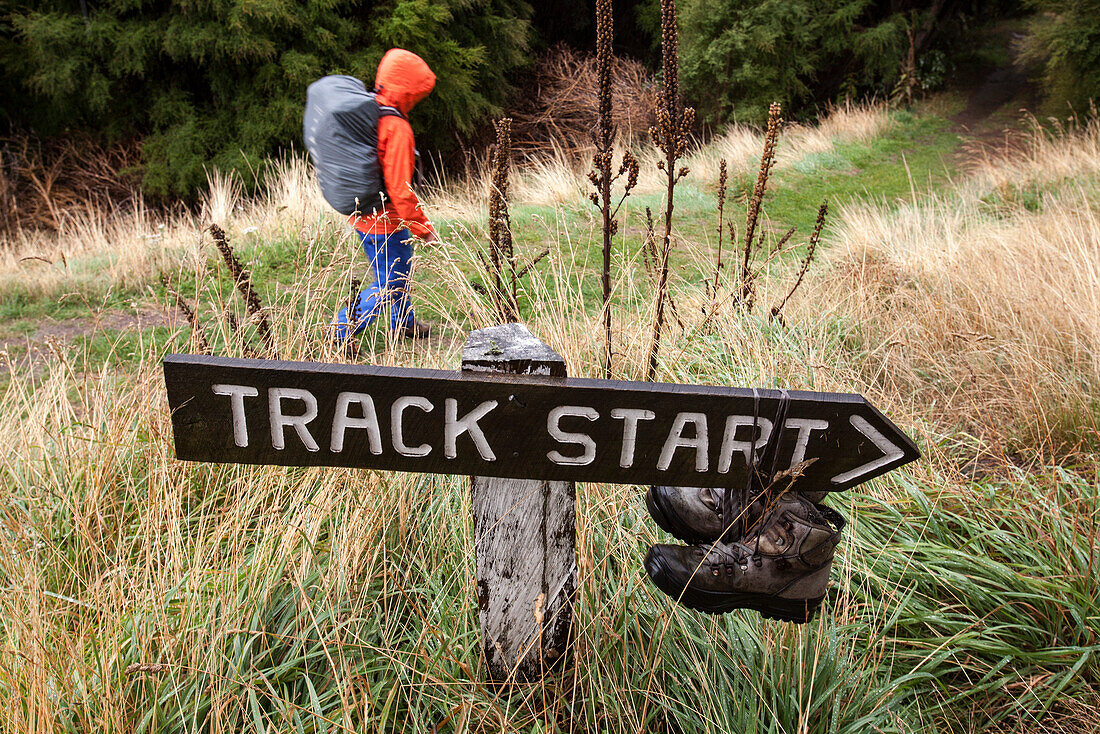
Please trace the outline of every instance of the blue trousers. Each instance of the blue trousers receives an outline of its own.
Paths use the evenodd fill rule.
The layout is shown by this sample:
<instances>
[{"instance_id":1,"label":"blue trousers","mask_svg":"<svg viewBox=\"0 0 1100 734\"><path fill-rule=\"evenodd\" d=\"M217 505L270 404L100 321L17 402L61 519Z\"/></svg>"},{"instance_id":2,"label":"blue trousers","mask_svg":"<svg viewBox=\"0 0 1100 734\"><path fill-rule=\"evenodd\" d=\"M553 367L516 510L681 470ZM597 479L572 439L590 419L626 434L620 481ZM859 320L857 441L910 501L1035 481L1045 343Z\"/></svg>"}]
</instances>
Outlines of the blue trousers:
<instances>
[{"instance_id":1,"label":"blue trousers","mask_svg":"<svg viewBox=\"0 0 1100 734\"><path fill-rule=\"evenodd\" d=\"M412 328L415 320L408 293L410 263L414 249L408 229L401 229L387 235L374 235L357 232L373 273L374 282L370 287L359 292L354 307L354 312L349 315L347 307L342 308L336 318L335 335L338 340L346 339L351 334L357 335L374 320L386 305L390 305L390 325L392 329Z\"/></svg>"}]
</instances>

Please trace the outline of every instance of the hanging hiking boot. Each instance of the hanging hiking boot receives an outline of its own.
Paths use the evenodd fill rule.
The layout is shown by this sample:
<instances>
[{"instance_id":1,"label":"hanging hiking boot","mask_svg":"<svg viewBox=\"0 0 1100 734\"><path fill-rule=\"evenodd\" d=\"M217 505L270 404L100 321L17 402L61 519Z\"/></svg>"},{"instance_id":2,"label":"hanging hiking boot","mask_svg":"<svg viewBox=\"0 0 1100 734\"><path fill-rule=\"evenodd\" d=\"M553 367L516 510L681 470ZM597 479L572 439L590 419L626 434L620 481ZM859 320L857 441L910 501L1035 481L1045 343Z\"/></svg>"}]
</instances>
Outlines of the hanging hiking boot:
<instances>
[{"instance_id":1,"label":"hanging hiking boot","mask_svg":"<svg viewBox=\"0 0 1100 734\"><path fill-rule=\"evenodd\" d=\"M704 488L655 485L650 487L646 495L646 506L651 516L660 527L681 540L690 543L734 542L749 534L763 515L768 498L792 491L797 485L802 495L814 503L820 502L826 493L822 491L806 491L795 482L813 459L780 472L778 459L781 432L772 430L761 452L754 451L746 485L741 488ZM789 399L784 391L770 425L783 425L787 414Z\"/></svg>"},{"instance_id":2,"label":"hanging hiking boot","mask_svg":"<svg viewBox=\"0 0 1100 734\"><path fill-rule=\"evenodd\" d=\"M747 532L759 519L763 510L763 501L758 494L757 502L746 502L743 493L736 490L720 488L677 487L654 485L647 491L645 502L649 513L659 527L682 541L689 543L711 543L715 541L732 542L740 539L739 529L733 526L738 523ZM802 496L813 503L819 503L828 492L822 491L798 491Z\"/></svg>"},{"instance_id":3,"label":"hanging hiking boot","mask_svg":"<svg viewBox=\"0 0 1100 734\"><path fill-rule=\"evenodd\" d=\"M708 613L719 614L742 608L755 610L768 618L801 623L810 622L824 598L833 558L845 521L837 512L826 506L811 503L796 493L788 493L775 501L765 514L759 528L737 542L690 546L658 545L651 548L645 560L645 567L651 579L660 590L689 608Z\"/></svg>"},{"instance_id":4,"label":"hanging hiking boot","mask_svg":"<svg viewBox=\"0 0 1100 734\"><path fill-rule=\"evenodd\" d=\"M714 489L655 485L650 487L646 495L646 505L650 514L661 528L687 543L707 543L716 541L733 542L743 538L760 518L763 503L755 501L768 492L776 475L780 432L774 430L769 433L762 452L758 453L755 448L747 458L749 462L747 481L743 487ZM784 391L779 401L771 425L783 425L790 401ZM754 390L754 435L763 430L759 425L759 402Z\"/></svg>"},{"instance_id":5,"label":"hanging hiking boot","mask_svg":"<svg viewBox=\"0 0 1100 734\"><path fill-rule=\"evenodd\" d=\"M709 543L720 539L726 542L739 541L741 532L732 526L740 521L747 529L759 518L759 510L752 507L746 511L741 492L720 488L677 487L667 486L651 486L646 495L646 507L658 526L679 539L689 543Z\"/></svg>"},{"instance_id":6,"label":"hanging hiking boot","mask_svg":"<svg viewBox=\"0 0 1100 734\"><path fill-rule=\"evenodd\" d=\"M712 541L722 536L728 525L721 507L726 490L719 488L675 487L667 486L651 486L646 494L645 501L648 512L659 527L683 541L693 543Z\"/></svg>"}]
</instances>

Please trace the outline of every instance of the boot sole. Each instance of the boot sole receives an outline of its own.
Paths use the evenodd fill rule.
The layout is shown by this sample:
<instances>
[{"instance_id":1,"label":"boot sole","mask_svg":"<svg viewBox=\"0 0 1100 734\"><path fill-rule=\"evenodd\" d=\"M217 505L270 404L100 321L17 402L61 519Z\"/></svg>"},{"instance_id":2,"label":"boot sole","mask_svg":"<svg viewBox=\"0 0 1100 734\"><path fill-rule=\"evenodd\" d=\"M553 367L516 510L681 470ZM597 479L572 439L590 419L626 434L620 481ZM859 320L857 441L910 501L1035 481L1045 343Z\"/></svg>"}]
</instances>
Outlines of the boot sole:
<instances>
[{"instance_id":1,"label":"boot sole","mask_svg":"<svg viewBox=\"0 0 1100 734\"><path fill-rule=\"evenodd\" d=\"M713 542L716 538L693 532L688 524L683 522L679 516L670 508L663 505L655 495L654 488L650 487L645 496L645 502L648 512L659 527L680 540L690 544L697 544Z\"/></svg>"},{"instance_id":2,"label":"boot sole","mask_svg":"<svg viewBox=\"0 0 1100 734\"><path fill-rule=\"evenodd\" d=\"M799 624L804 624L812 621L825 596L806 599L787 599L768 594L735 592L731 593L714 592L683 585L671 578L663 564L647 556L645 564L647 573L654 584L666 595L693 610L710 614L723 614L739 609L747 609L758 612L765 618Z\"/></svg>"}]
</instances>

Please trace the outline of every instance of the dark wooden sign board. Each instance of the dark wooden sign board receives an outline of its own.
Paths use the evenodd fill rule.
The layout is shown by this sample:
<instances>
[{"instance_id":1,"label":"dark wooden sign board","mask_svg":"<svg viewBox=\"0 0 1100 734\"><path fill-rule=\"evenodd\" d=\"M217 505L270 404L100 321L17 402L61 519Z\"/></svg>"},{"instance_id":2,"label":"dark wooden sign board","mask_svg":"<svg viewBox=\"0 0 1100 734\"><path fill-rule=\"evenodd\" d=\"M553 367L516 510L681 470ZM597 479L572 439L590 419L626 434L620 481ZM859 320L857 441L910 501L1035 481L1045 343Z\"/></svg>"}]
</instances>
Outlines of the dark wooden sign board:
<instances>
[{"instance_id":1,"label":"dark wooden sign board","mask_svg":"<svg viewBox=\"0 0 1100 734\"><path fill-rule=\"evenodd\" d=\"M915 444L864 398L853 394L789 391L789 409L782 428L772 425L781 391L718 387L403 368L237 359L190 355L169 355L163 363L178 458L195 461L298 466L332 466L529 479L720 487L743 486L753 449L762 447L773 430L782 430L778 453L781 470L807 462L800 484L808 489L838 491L859 484L919 457Z\"/></svg>"},{"instance_id":2,"label":"dark wooden sign board","mask_svg":"<svg viewBox=\"0 0 1100 734\"><path fill-rule=\"evenodd\" d=\"M472 331L463 352L462 372L171 355L163 363L178 459L197 461L300 466L331 466L470 475L479 616L488 679L497 682L536 680L567 657L576 584L575 481L727 487L743 486L754 454L779 429L779 469L799 468L799 485L808 490L844 490L918 458L914 443L859 395L696 386L566 378L565 360L518 323ZM784 394L789 402L781 427L773 420Z\"/></svg>"}]
</instances>

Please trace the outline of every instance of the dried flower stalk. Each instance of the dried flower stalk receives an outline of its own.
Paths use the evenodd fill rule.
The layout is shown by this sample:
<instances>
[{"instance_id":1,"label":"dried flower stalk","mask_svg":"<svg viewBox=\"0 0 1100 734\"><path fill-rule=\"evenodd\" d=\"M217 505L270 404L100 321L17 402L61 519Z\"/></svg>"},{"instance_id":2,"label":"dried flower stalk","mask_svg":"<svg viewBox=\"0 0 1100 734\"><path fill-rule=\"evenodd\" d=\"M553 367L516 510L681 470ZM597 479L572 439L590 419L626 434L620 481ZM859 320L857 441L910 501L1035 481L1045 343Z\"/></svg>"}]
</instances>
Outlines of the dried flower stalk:
<instances>
[{"instance_id":1,"label":"dried flower stalk","mask_svg":"<svg viewBox=\"0 0 1100 734\"><path fill-rule=\"evenodd\" d=\"M774 162L775 150L782 122L780 115L781 109L779 102L773 102L770 107L763 152L752 196L747 210L742 264L738 300L750 311L752 307L753 289L753 279L750 268L753 247L760 243L755 242L757 227L767 185Z\"/></svg>"},{"instance_id":2,"label":"dried flower stalk","mask_svg":"<svg viewBox=\"0 0 1100 734\"><path fill-rule=\"evenodd\" d=\"M259 355L249 342L240 327L240 323L236 316L231 310L226 309L225 316L230 332L241 345L243 354L245 358L258 358Z\"/></svg>"},{"instance_id":3,"label":"dried flower stalk","mask_svg":"<svg viewBox=\"0 0 1100 734\"><path fill-rule=\"evenodd\" d=\"M800 286L814 258L816 249L825 221L828 209L826 200L819 209L814 228L810 236L806 255L801 264L796 280L781 302L771 309L769 319L776 319L785 324L781 314L783 308Z\"/></svg>"},{"instance_id":4,"label":"dried flower stalk","mask_svg":"<svg viewBox=\"0 0 1100 734\"><path fill-rule=\"evenodd\" d=\"M175 298L177 307L184 315L189 325L193 342L197 346L198 353L206 355L212 354L212 349L203 329L197 318L197 314L179 292L172 289L167 276L162 276L161 281L170 295Z\"/></svg>"},{"instance_id":5,"label":"dried flower stalk","mask_svg":"<svg viewBox=\"0 0 1100 734\"><path fill-rule=\"evenodd\" d=\"M517 280L522 278L541 261L550 254L549 248L544 248L544 250L537 255L529 262L517 271L516 276Z\"/></svg>"},{"instance_id":6,"label":"dried flower stalk","mask_svg":"<svg viewBox=\"0 0 1100 734\"><path fill-rule=\"evenodd\" d=\"M723 266L722 257L722 252L724 228L724 207L727 191L727 163L726 159L720 159L718 184L716 193L718 220L717 230L718 238L716 265L711 291L712 300L709 312L713 312L717 303L719 278Z\"/></svg>"},{"instance_id":7,"label":"dried flower stalk","mask_svg":"<svg viewBox=\"0 0 1100 734\"><path fill-rule=\"evenodd\" d=\"M492 184L489 205L489 266L495 311L503 322L509 322L518 320L518 293L513 243L508 204L508 175L510 163L511 137L511 118L503 118L495 123L496 140L491 153ZM507 284L503 270L507 269Z\"/></svg>"},{"instance_id":8,"label":"dried flower stalk","mask_svg":"<svg viewBox=\"0 0 1100 734\"><path fill-rule=\"evenodd\" d=\"M650 207L646 207L646 233L642 248L643 260L647 273L651 278L656 279L659 262L656 249L656 240L654 217Z\"/></svg>"},{"instance_id":9,"label":"dried flower stalk","mask_svg":"<svg viewBox=\"0 0 1100 734\"><path fill-rule=\"evenodd\" d=\"M661 334L664 323L664 309L668 288L668 265L671 242L675 184L689 173L687 166L677 169L677 161L685 155L688 138L694 119L694 109L682 106L678 86L678 35L675 0L661 0L662 55L663 85L656 111L657 125L649 129L652 142L665 157L656 164L666 175L666 205L663 234L661 243L656 308L648 360L647 379L652 381L656 376Z\"/></svg>"},{"instance_id":10,"label":"dried flower stalk","mask_svg":"<svg viewBox=\"0 0 1100 734\"><path fill-rule=\"evenodd\" d=\"M774 102L769 109L769 119L760 166L753 193L746 210L746 230L743 242L743 256L738 285L720 301L713 301L710 312L706 314L699 328L703 328L727 302L741 303L747 312L752 310L755 291L755 283L771 262L793 249L789 243L796 231L792 226L769 248L763 262L753 263L753 255L762 249L764 236L756 234L762 212L762 205L774 160L776 146L782 123L779 104ZM813 261L827 213L827 203L823 203L819 209L816 221L808 243L807 252L801 263L797 277L785 297L769 311L769 318L778 320L783 324L782 310L803 282ZM736 232L733 222L728 222L730 242L737 242ZM722 218L722 200L721 195L718 202L720 222ZM724 181L720 172L719 193L723 192Z\"/></svg>"},{"instance_id":11,"label":"dried flower stalk","mask_svg":"<svg viewBox=\"0 0 1100 734\"><path fill-rule=\"evenodd\" d=\"M594 135L596 152L593 157L593 166L587 177L595 189L589 196L590 201L600 208L603 240L602 247L602 309L604 320L604 377L610 377L612 353L611 272L612 240L618 229L617 214L626 198L637 184L638 164L633 155L627 150L616 174L612 175L612 151L616 132L612 118L613 20L611 0L596 0L596 13L597 124ZM612 206L611 185L623 175L628 176L623 193L617 205Z\"/></svg>"},{"instance_id":12,"label":"dried flower stalk","mask_svg":"<svg viewBox=\"0 0 1100 734\"><path fill-rule=\"evenodd\" d=\"M720 163L718 186L716 194L718 215L718 224L717 229L718 237L717 258L713 289L716 294L720 272L723 266L722 259L722 253L724 222L724 205L727 193L727 161L721 158Z\"/></svg>"},{"instance_id":13,"label":"dried flower stalk","mask_svg":"<svg viewBox=\"0 0 1100 734\"><path fill-rule=\"evenodd\" d=\"M247 310L251 319L256 323L258 331L267 348L270 355L274 356L274 340L267 314L257 293L251 284L249 271L245 270L226 238L224 230L215 224L210 224L209 229L215 245L221 254L227 267L234 279L235 287L245 301Z\"/></svg>"}]
</instances>

